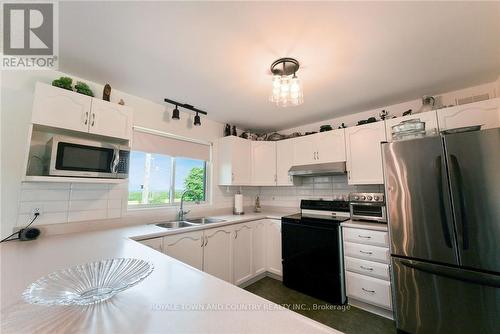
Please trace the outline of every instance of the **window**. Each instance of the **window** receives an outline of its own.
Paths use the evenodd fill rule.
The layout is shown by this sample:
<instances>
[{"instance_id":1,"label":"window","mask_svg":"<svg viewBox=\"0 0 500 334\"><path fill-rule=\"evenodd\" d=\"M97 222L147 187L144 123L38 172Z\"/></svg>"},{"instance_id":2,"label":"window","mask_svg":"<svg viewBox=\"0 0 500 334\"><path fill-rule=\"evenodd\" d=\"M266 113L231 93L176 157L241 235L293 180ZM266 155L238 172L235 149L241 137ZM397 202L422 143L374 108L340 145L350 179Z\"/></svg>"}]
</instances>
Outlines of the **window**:
<instances>
[{"instance_id":1,"label":"window","mask_svg":"<svg viewBox=\"0 0 500 334\"><path fill-rule=\"evenodd\" d=\"M185 202L205 202L207 198L207 164L210 154L210 146L150 134L134 132L134 137L132 150L130 156L128 204L130 208L152 207L169 205L180 202L183 191L189 190L184 197ZM188 157L174 156L177 154L192 155Z\"/></svg>"},{"instance_id":2,"label":"window","mask_svg":"<svg viewBox=\"0 0 500 334\"><path fill-rule=\"evenodd\" d=\"M132 207L156 206L167 205L176 202L180 202L182 193L187 190L190 191L184 195L184 202L204 202L206 199L206 161L186 158L175 158L165 155L148 153L137 151L132 151L130 159L131 161L129 173L129 188L128 205Z\"/></svg>"}]
</instances>

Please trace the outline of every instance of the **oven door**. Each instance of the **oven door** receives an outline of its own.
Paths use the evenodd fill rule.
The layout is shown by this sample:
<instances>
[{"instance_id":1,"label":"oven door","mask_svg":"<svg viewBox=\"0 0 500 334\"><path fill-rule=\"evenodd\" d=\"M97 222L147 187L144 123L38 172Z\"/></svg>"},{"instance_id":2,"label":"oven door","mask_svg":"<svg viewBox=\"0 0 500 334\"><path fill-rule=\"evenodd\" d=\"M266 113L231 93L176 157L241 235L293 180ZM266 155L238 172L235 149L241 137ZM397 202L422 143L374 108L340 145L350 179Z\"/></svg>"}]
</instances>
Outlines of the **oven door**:
<instances>
[{"instance_id":1,"label":"oven door","mask_svg":"<svg viewBox=\"0 0 500 334\"><path fill-rule=\"evenodd\" d=\"M55 136L52 143L49 173L50 175L59 176L89 177L104 178L117 178L116 168L118 161L118 146L111 144L95 142L96 143L82 140L58 140Z\"/></svg>"},{"instance_id":2,"label":"oven door","mask_svg":"<svg viewBox=\"0 0 500 334\"><path fill-rule=\"evenodd\" d=\"M365 220L381 222L387 222L386 215L386 209L384 204L376 203L367 203L355 202L350 204L350 211L352 219Z\"/></svg>"}]
</instances>

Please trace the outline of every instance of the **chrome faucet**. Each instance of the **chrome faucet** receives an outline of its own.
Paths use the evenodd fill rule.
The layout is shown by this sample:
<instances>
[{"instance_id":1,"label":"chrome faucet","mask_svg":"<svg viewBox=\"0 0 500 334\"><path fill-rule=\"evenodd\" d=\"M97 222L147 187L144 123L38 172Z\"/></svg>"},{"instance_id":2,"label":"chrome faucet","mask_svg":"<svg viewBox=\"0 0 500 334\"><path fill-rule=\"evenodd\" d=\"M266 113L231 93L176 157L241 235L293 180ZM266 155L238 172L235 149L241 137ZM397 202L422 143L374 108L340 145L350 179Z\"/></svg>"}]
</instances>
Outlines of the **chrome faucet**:
<instances>
[{"instance_id":1,"label":"chrome faucet","mask_svg":"<svg viewBox=\"0 0 500 334\"><path fill-rule=\"evenodd\" d=\"M180 206L178 214L178 219L179 221L183 221L184 220L184 216L188 214L191 210L186 210L185 212L183 208L184 206L184 196L188 193L190 193L196 197L197 195L194 191L187 189L189 190L186 190L182 193L181 198Z\"/></svg>"}]
</instances>

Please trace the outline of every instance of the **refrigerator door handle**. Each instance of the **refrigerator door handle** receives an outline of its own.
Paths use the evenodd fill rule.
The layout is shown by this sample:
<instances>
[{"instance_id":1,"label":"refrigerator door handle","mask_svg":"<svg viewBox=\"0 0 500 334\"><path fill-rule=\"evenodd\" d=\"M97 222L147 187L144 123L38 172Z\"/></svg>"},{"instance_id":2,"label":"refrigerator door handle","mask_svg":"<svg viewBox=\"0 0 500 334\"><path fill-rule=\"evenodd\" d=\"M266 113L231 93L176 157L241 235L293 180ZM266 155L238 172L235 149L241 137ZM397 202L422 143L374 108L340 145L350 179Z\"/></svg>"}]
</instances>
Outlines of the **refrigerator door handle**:
<instances>
[{"instance_id":1,"label":"refrigerator door handle","mask_svg":"<svg viewBox=\"0 0 500 334\"><path fill-rule=\"evenodd\" d=\"M410 268L428 273L437 275L464 282L500 288L500 276L498 275L489 274L480 272L439 265L423 262L397 258L398 261L405 266Z\"/></svg>"},{"instance_id":2,"label":"refrigerator door handle","mask_svg":"<svg viewBox=\"0 0 500 334\"><path fill-rule=\"evenodd\" d=\"M457 193L459 201L459 208L460 212L459 217L460 222L462 229L462 248L466 251L469 247L467 218L465 213L466 205L463 190L463 179L461 171L460 165L456 156L452 154L450 156L451 168L451 172L453 175L453 180L456 184L457 189ZM455 217L458 218L458 215Z\"/></svg>"},{"instance_id":3,"label":"refrigerator door handle","mask_svg":"<svg viewBox=\"0 0 500 334\"><path fill-rule=\"evenodd\" d=\"M436 162L436 169L437 181L439 201L439 207L441 219L441 223L445 242L448 248L452 248L451 238L448 223L447 215L445 211L445 203L443 189L442 166L442 159L441 155L436 158L435 164Z\"/></svg>"}]
</instances>

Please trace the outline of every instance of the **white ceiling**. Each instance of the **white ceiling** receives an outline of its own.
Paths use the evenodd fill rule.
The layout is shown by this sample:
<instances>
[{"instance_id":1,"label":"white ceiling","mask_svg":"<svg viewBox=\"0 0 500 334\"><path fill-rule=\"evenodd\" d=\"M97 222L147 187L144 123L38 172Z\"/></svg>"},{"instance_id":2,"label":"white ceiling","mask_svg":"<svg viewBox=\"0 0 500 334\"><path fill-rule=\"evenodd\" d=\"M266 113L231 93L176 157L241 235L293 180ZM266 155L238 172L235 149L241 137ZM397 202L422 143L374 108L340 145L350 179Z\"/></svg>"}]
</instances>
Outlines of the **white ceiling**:
<instances>
[{"instance_id":1,"label":"white ceiling","mask_svg":"<svg viewBox=\"0 0 500 334\"><path fill-rule=\"evenodd\" d=\"M359 2L229 3L161 2L61 2L59 27L60 43L60 70L102 83L109 82L114 88L161 103L164 97L185 102L208 111L211 119L259 130L282 129L409 100L423 95L443 92L495 80L500 72L500 3L402 2L365 3ZM285 56L296 57L302 65L298 73L304 88L304 105L280 109L267 101L272 87L269 65L276 59Z\"/></svg>"}]
</instances>

